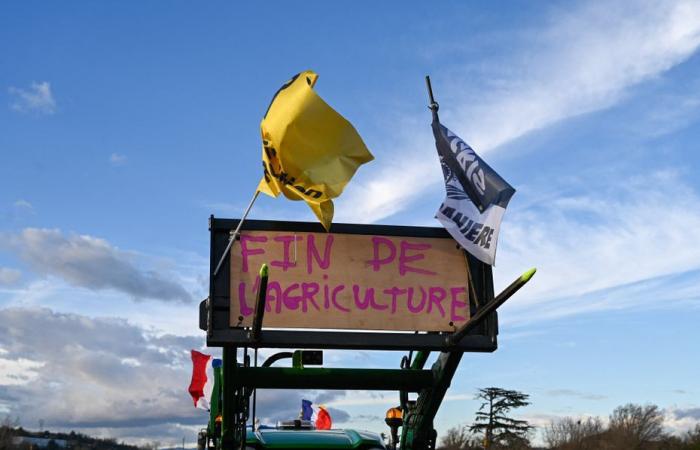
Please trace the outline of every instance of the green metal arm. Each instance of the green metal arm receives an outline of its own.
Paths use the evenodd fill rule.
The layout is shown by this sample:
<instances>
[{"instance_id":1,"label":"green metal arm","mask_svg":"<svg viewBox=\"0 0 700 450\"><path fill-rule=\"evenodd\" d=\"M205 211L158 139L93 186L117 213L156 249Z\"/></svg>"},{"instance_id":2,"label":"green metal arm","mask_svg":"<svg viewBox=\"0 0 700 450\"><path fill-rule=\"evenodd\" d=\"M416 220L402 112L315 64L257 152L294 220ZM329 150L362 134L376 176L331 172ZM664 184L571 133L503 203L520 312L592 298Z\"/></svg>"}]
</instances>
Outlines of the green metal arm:
<instances>
[{"instance_id":1,"label":"green metal arm","mask_svg":"<svg viewBox=\"0 0 700 450\"><path fill-rule=\"evenodd\" d=\"M238 367L236 379L232 381L236 387L282 389L336 389L359 390L403 390L411 392L417 392L433 386L435 382L434 371L428 370L370 369L326 368L318 368Z\"/></svg>"},{"instance_id":2,"label":"green metal arm","mask_svg":"<svg viewBox=\"0 0 700 450\"><path fill-rule=\"evenodd\" d=\"M402 428L401 445L401 450L422 450L435 448L436 434L433 427L433 420L444 398L463 355L462 351L447 351L442 352L432 367L434 378L434 385L421 391L415 404L404 412L404 423ZM531 269L516 280L495 298L493 298L493 292L488 292L487 301L467 324L451 336L454 339L448 339L446 343L448 347L484 322L492 313L526 283L530 280L535 273L535 269ZM403 370L408 373L422 368L426 361L428 356L426 352L418 352L410 370Z\"/></svg>"}]
</instances>

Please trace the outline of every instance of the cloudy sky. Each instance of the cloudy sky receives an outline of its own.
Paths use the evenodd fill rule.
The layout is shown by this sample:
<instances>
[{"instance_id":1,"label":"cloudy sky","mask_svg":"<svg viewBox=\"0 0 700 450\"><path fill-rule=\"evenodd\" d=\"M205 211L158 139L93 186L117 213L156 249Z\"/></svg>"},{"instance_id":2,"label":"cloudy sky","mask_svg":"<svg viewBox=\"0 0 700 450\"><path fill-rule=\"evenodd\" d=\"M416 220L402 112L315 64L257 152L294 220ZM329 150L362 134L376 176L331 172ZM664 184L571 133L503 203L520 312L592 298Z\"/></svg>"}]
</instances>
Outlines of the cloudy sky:
<instances>
[{"instance_id":1,"label":"cloudy sky","mask_svg":"<svg viewBox=\"0 0 700 450\"><path fill-rule=\"evenodd\" d=\"M206 295L208 282L208 216L239 217L260 178L259 122L275 90L293 74L310 68L321 75L315 89L354 124L377 159L361 169L336 205L336 222L439 226L432 216L443 197L441 174L432 140L423 77L430 73L444 123L468 142L517 189L503 221L495 276L497 291L530 266L538 267L537 277L501 311L500 349L492 355L466 355L436 422L438 431L470 421L479 404L472 398L476 389L492 385L531 393L532 405L521 412L538 426L557 416L607 415L615 406L629 402L659 404L670 430L683 430L700 421L700 363L697 357L700 279L700 5L697 1L637 2L443 2L436 4L373 2L302 2L256 6L218 2L48 3L20 1L0 5L0 416L18 417L26 428L71 429L138 442L157 440L168 446L193 437L207 417L193 408L186 392L189 379L189 350L205 345L197 326L197 303ZM384 431L380 416L398 401L395 393L347 393L340 391L302 394L329 405L341 425ZM250 216L258 219L315 220L305 204L261 197ZM338 367L399 367L400 353L330 352L325 358ZM268 421L296 414L302 393L270 391L261 395L260 408Z\"/></svg>"}]
</instances>

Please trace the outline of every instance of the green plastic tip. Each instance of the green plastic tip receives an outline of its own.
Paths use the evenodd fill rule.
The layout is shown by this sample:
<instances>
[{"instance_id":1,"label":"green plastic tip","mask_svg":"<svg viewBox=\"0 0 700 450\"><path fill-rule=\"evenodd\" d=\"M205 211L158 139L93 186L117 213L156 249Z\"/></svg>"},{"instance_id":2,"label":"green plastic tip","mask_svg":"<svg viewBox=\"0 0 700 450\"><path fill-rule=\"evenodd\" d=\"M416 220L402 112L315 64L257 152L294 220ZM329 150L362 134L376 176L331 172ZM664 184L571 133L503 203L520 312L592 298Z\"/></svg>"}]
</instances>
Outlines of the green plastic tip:
<instances>
[{"instance_id":1,"label":"green plastic tip","mask_svg":"<svg viewBox=\"0 0 700 450\"><path fill-rule=\"evenodd\" d=\"M267 264L263 263L260 269L259 273L260 277L267 277L268 275L268 268Z\"/></svg>"},{"instance_id":2,"label":"green plastic tip","mask_svg":"<svg viewBox=\"0 0 700 450\"><path fill-rule=\"evenodd\" d=\"M524 282L528 282L532 277L535 273L537 269L536 268L532 268L521 275L520 280Z\"/></svg>"}]
</instances>

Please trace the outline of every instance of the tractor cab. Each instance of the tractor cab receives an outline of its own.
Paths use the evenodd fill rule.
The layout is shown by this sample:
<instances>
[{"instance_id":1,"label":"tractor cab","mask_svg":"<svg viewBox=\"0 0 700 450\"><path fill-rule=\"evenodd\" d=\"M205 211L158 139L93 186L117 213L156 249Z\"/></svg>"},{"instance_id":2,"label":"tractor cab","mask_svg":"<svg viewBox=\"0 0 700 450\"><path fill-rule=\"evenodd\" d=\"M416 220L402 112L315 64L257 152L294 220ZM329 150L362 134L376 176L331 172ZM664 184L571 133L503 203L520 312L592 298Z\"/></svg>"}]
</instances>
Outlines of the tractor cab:
<instances>
[{"instance_id":1,"label":"tractor cab","mask_svg":"<svg viewBox=\"0 0 700 450\"><path fill-rule=\"evenodd\" d=\"M311 449L326 450L354 449L361 450L385 450L386 448L382 441L381 436L371 432L351 430L321 430L280 428L282 429L268 429L255 431L249 430L246 437L246 450L278 449L311 450Z\"/></svg>"}]
</instances>

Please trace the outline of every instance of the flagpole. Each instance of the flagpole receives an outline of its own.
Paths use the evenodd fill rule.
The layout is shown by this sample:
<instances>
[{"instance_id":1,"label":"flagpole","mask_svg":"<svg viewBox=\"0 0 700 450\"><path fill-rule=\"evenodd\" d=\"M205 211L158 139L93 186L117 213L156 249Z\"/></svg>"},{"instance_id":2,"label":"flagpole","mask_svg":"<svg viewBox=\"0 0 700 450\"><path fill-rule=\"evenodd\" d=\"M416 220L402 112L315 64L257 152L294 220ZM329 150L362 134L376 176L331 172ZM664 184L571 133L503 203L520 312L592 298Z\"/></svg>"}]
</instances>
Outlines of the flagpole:
<instances>
[{"instance_id":1,"label":"flagpole","mask_svg":"<svg viewBox=\"0 0 700 450\"><path fill-rule=\"evenodd\" d=\"M242 227L242 226L250 211L260 192L260 191L256 189L255 193L247 207L236 228L230 236L229 241L213 273L214 278L217 275L222 265L230 250L233 243L236 239Z\"/></svg>"},{"instance_id":2,"label":"flagpole","mask_svg":"<svg viewBox=\"0 0 700 450\"><path fill-rule=\"evenodd\" d=\"M433 117L436 122L439 122L438 117L439 104L435 101L431 84L430 77L426 76L425 78L426 82L426 86L428 91L429 99L430 103L428 107L433 113Z\"/></svg>"}]
</instances>

